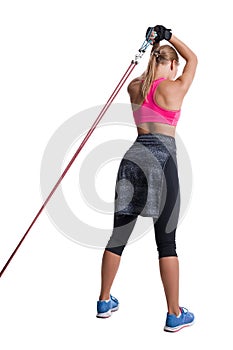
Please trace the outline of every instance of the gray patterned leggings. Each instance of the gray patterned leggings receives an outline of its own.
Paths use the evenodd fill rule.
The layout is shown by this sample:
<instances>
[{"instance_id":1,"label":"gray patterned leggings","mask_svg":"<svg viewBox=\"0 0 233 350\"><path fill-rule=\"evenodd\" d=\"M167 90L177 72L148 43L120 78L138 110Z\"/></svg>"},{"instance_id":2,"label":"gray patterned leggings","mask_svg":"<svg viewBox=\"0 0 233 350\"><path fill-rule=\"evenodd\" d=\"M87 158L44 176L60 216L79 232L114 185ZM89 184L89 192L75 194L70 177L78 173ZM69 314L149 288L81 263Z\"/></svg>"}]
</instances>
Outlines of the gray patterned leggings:
<instances>
[{"instance_id":1,"label":"gray patterned leggings","mask_svg":"<svg viewBox=\"0 0 233 350\"><path fill-rule=\"evenodd\" d=\"M177 256L176 249L176 243L175 238L177 225L178 223L180 208L180 192L177 168L172 156L170 156L164 168L164 173L166 181L164 184L167 190L162 193L166 192L166 196L163 196L160 214L157 219L153 218L155 236L155 240L157 245L158 255L159 258L171 256ZM138 215L132 215L118 214L115 211L114 216L114 225L112 234L105 249L118 255L121 255L134 228ZM172 229L168 230L168 223L171 228Z\"/></svg>"}]
</instances>

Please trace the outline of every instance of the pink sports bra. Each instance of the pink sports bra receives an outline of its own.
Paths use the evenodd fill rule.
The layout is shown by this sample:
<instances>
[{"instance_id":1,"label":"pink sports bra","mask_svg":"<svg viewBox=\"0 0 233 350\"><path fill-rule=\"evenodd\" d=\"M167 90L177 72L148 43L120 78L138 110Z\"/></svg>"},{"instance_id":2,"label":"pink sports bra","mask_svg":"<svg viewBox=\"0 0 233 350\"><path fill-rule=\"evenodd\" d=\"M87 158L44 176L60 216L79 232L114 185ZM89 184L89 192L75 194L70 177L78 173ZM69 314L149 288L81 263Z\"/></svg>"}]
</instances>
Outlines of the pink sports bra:
<instances>
[{"instance_id":1,"label":"pink sports bra","mask_svg":"<svg viewBox=\"0 0 233 350\"><path fill-rule=\"evenodd\" d=\"M144 101L140 107L140 108L135 111L133 111L134 121L135 119L135 124L138 125L144 122L157 122L171 125L176 126L180 116L181 112L181 110L171 110L165 109L161 107L155 102L154 98L155 92L158 86L161 81L165 80L165 78L159 78L153 82L149 91Z\"/></svg>"}]
</instances>

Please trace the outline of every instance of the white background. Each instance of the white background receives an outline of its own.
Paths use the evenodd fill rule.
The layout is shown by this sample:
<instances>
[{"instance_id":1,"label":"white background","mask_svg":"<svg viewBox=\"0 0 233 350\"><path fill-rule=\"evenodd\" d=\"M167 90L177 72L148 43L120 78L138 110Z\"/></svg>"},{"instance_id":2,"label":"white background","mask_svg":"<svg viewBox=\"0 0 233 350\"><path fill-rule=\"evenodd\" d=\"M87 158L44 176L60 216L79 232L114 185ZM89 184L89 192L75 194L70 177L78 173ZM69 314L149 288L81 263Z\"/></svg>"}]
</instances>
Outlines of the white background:
<instances>
[{"instance_id":1,"label":"white background","mask_svg":"<svg viewBox=\"0 0 233 350\"><path fill-rule=\"evenodd\" d=\"M0 280L0 349L103 349L138 348L153 349L160 346L164 349L194 349L214 346L223 347L229 346L232 308L231 260L232 252L232 171L230 167L232 156L232 88L228 89L232 76L231 18L230 1L218 1L187 2L183 0L169 1L84 1L16 1L1 1L0 14L1 52L0 56L1 112L1 172L0 191L1 209L0 266L4 265L41 205L40 184L40 163L46 145L54 131L67 119L86 108L105 103L143 41L146 28L160 23L172 29L174 34L190 46L198 56L199 62L196 78L186 98L177 130L187 149L192 163L193 179L192 199L185 218L177 229L177 248L180 259L180 304L189 308L196 316L196 325L173 335L162 332L166 314L166 305L159 274L156 248L152 231L141 239L126 248L112 292L121 302L120 310L107 320L100 320L95 317L100 284L101 249L90 249L74 243L62 235L43 213ZM146 66L148 54L133 73L132 78L142 73ZM125 85L115 102L129 103Z\"/></svg>"}]
</instances>

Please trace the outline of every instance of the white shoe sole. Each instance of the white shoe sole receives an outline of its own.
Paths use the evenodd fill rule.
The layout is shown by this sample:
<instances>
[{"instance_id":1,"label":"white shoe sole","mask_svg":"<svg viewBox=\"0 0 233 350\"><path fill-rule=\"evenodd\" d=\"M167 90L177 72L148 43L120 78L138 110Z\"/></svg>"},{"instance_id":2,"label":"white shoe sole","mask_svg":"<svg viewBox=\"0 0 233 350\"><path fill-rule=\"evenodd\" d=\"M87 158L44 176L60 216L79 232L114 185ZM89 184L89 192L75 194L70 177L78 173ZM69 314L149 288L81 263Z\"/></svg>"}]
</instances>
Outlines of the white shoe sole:
<instances>
[{"instance_id":1,"label":"white shoe sole","mask_svg":"<svg viewBox=\"0 0 233 350\"><path fill-rule=\"evenodd\" d=\"M116 306L116 307L111 309L108 311L104 313L98 313L96 316L96 317L101 318L109 318L111 316L112 312L117 311L119 307L120 306Z\"/></svg>"},{"instance_id":2,"label":"white shoe sole","mask_svg":"<svg viewBox=\"0 0 233 350\"><path fill-rule=\"evenodd\" d=\"M181 325L176 327L170 327L166 326L164 327L164 331L171 332L176 332L182 329L183 328L190 326L192 326L194 324L194 320L193 322L186 324Z\"/></svg>"}]
</instances>

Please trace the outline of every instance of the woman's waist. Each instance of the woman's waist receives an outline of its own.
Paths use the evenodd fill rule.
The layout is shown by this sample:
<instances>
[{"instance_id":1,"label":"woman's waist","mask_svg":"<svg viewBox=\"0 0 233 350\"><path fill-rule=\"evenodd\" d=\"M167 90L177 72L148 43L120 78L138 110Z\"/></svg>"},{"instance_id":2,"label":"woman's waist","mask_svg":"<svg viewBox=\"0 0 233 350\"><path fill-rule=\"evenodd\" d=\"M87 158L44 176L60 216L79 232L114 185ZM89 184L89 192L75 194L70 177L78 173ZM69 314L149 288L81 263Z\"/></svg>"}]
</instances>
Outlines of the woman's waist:
<instances>
[{"instance_id":1,"label":"woman's waist","mask_svg":"<svg viewBox=\"0 0 233 350\"><path fill-rule=\"evenodd\" d=\"M176 141L174 137L172 136L160 133L148 133L146 134L141 134L137 136L135 141L133 145L130 148L130 152L132 151L137 153L138 155L144 152L145 148L150 150L151 152L156 154L159 152L171 153L176 156L177 147L176 146Z\"/></svg>"},{"instance_id":2,"label":"woman's waist","mask_svg":"<svg viewBox=\"0 0 233 350\"><path fill-rule=\"evenodd\" d=\"M176 126L172 126L168 124L153 122L146 122L148 123L143 123L137 126L137 129L138 135L149 134L161 134L175 138L176 128Z\"/></svg>"},{"instance_id":3,"label":"woman's waist","mask_svg":"<svg viewBox=\"0 0 233 350\"><path fill-rule=\"evenodd\" d=\"M154 146L159 145L163 143L172 147L172 148L176 148L176 141L174 136L169 135L161 133L155 132L157 133L153 133L139 134L138 135L136 138L135 142L141 142L146 144L144 145L150 145Z\"/></svg>"}]
</instances>

